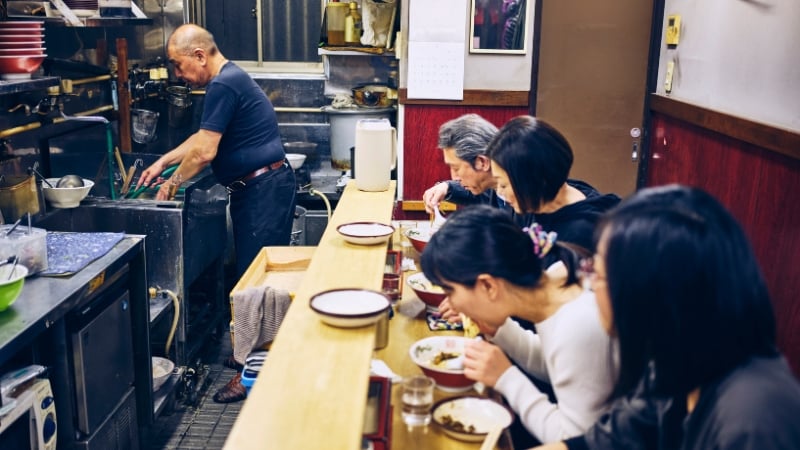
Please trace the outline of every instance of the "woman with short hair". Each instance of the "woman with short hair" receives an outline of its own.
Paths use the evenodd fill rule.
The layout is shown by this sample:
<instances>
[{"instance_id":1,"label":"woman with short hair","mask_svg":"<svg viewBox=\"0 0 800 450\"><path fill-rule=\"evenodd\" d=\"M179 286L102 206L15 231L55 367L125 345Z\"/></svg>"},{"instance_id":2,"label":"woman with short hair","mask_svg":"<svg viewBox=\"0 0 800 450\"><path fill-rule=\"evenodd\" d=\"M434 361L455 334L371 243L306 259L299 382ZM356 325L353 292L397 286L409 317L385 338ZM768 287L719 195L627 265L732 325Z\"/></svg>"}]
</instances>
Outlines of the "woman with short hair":
<instances>
[{"instance_id":1,"label":"woman with short hair","mask_svg":"<svg viewBox=\"0 0 800 450\"><path fill-rule=\"evenodd\" d=\"M552 126L543 120L530 116L518 116L505 123L489 144L487 153L492 162L492 171L496 184L495 189L498 195L512 206L520 226L528 226L535 221L547 231L557 231L560 241L573 243L592 250L594 229L601 215L619 202L619 197L613 194L602 194L585 182L568 178L573 162L573 152L566 138Z\"/></svg>"}]
</instances>

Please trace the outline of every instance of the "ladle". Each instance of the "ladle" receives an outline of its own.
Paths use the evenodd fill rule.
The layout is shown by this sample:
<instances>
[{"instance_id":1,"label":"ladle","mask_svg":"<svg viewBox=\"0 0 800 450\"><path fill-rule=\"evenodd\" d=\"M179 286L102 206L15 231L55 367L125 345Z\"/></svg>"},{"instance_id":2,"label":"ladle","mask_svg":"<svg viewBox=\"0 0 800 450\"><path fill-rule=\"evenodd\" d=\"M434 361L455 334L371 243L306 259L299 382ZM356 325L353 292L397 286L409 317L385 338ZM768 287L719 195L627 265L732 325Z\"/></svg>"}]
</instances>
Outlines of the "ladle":
<instances>
[{"instance_id":1,"label":"ladle","mask_svg":"<svg viewBox=\"0 0 800 450\"><path fill-rule=\"evenodd\" d=\"M39 163L35 164L31 168L30 166L29 170L39 177L47 186L51 188L55 188L55 186L48 181L36 168L38 164Z\"/></svg>"}]
</instances>

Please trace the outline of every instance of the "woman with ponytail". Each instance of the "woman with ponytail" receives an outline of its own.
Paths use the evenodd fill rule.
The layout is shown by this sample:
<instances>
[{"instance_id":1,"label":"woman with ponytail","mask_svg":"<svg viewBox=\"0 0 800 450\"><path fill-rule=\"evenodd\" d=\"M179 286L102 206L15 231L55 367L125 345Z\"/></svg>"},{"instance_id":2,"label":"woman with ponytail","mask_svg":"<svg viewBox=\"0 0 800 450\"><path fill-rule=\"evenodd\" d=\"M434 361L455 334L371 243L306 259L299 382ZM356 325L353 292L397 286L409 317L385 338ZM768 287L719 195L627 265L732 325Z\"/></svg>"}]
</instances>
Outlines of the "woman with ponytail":
<instances>
[{"instance_id":1,"label":"woman with ponytail","mask_svg":"<svg viewBox=\"0 0 800 450\"><path fill-rule=\"evenodd\" d=\"M611 339L602 326L593 293L583 288L579 278L579 263L588 253L579 248L558 243L554 233L544 233L538 225L522 231L505 212L488 206L475 206L455 212L431 238L421 257L422 269L429 280L445 289L452 307L471 318L480 328L485 340L475 340L466 347L464 362L466 376L496 390L503 395L527 430L540 442L552 442L581 434L592 425L605 410L615 379L615 351ZM558 403L553 402L528 378L528 374L552 385ZM536 333L521 327L511 316L533 321L536 327Z\"/></svg>"}]
</instances>

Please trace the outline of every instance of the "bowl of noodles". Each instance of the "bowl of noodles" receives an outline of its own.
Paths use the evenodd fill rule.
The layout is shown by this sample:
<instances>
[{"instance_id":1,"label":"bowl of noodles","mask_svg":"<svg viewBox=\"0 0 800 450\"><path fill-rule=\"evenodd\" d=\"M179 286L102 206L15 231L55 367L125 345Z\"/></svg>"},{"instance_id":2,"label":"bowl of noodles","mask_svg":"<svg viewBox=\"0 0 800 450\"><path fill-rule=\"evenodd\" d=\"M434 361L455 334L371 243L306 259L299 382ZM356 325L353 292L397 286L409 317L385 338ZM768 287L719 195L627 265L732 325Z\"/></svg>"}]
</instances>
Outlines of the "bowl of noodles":
<instances>
[{"instance_id":1,"label":"bowl of noodles","mask_svg":"<svg viewBox=\"0 0 800 450\"><path fill-rule=\"evenodd\" d=\"M461 336L430 336L413 343L409 352L412 360L425 374L435 380L437 388L446 392L463 392L472 388L475 381L468 379L464 374L463 361L465 344L471 339Z\"/></svg>"},{"instance_id":2,"label":"bowl of noodles","mask_svg":"<svg viewBox=\"0 0 800 450\"><path fill-rule=\"evenodd\" d=\"M430 282L421 271L407 277L406 282L412 289L420 300L421 300L426 304L428 311L437 311L440 304L447 296L443 288Z\"/></svg>"}]
</instances>

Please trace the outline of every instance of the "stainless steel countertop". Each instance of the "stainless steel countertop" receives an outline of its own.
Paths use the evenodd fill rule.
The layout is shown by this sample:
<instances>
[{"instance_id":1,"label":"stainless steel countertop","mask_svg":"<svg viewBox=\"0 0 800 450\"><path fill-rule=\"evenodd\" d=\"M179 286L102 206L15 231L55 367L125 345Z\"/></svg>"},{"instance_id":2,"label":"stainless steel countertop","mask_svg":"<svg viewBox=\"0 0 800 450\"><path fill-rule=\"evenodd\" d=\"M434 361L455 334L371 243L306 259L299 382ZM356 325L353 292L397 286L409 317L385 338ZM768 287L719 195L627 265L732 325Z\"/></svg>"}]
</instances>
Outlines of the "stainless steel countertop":
<instances>
[{"instance_id":1,"label":"stainless steel countertop","mask_svg":"<svg viewBox=\"0 0 800 450\"><path fill-rule=\"evenodd\" d=\"M13 305L6 310L0 313L0 366L15 354L31 342L41 333L45 331L75 307L89 288L89 283L113 265L124 264L133 258L137 252L143 251L144 237L136 235L128 235L107 253L73 275L66 277L57 277L33 276L25 280L22 292Z\"/></svg>"}]
</instances>

